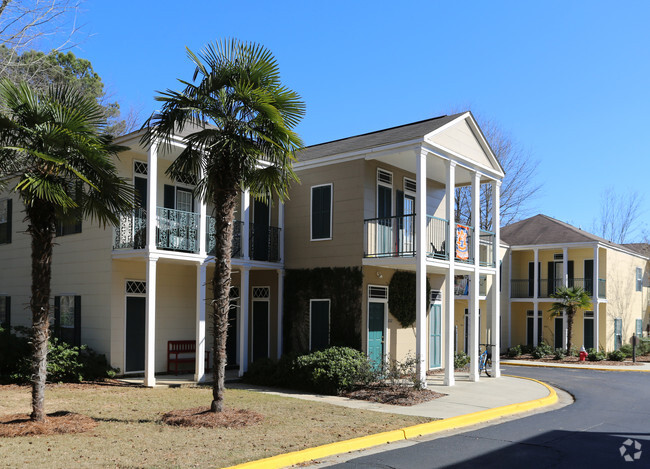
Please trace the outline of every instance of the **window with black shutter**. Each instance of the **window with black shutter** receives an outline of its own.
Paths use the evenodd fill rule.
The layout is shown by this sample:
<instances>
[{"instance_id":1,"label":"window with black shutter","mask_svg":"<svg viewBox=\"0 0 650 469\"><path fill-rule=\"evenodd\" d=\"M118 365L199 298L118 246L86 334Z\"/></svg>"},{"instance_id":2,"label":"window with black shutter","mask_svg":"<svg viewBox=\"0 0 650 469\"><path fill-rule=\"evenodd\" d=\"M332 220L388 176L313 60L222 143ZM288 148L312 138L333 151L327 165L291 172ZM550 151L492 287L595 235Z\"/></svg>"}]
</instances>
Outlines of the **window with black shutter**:
<instances>
[{"instance_id":1,"label":"window with black shutter","mask_svg":"<svg viewBox=\"0 0 650 469\"><path fill-rule=\"evenodd\" d=\"M0 326L4 327L6 328L10 326L11 322L11 300L10 296L0 295Z\"/></svg>"},{"instance_id":2,"label":"window with black shutter","mask_svg":"<svg viewBox=\"0 0 650 469\"><path fill-rule=\"evenodd\" d=\"M332 184L325 184L327 185L313 186L311 190L311 240L324 240L331 239L332 237Z\"/></svg>"},{"instance_id":3,"label":"window with black shutter","mask_svg":"<svg viewBox=\"0 0 650 469\"><path fill-rule=\"evenodd\" d=\"M0 244L6 244L11 243L11 233L12 211L12 199L7 199L5 200L0 200Z\"/></svg>"}]
</instances>

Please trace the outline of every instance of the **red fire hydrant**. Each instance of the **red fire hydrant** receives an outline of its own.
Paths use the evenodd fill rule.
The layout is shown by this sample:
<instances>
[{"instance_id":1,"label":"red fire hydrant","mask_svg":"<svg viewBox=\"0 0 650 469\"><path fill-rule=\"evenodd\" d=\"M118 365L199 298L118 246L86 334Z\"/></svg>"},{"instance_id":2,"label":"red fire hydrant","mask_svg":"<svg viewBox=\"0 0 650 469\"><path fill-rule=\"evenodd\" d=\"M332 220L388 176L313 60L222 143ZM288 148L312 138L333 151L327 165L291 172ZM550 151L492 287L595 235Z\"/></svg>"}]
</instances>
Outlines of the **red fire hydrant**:
<instances>
[{"instance_id":1,"label":"red fire hydrant","mask_svg":"<svg viewBox=\"0 0 650 469\"><path fill-rule=\"evenodd\" d=\"M588 355L583 345L579 353L579 359L580 361L584 361L587 359Z\"/></svg>"}]
</instances>

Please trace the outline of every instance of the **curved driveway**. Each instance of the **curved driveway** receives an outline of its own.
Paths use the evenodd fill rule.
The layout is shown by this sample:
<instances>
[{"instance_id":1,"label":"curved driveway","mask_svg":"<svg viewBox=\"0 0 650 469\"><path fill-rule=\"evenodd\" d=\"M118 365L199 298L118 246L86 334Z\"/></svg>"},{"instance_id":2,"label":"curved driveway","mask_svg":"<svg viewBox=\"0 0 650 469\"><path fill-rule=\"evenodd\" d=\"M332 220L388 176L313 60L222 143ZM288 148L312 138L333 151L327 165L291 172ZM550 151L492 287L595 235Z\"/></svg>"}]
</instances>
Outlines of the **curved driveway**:
<instances>
[{"instance_id":1,"label":"curved driveway","mask_svg":"<svg viewBox=\"0 0 650 469\"><path fill-rule=\"evenodd\" d=\"M332 467L345 468L427 468L450 467L487 468L581 468L650 467L650 373L541 368L511 367L504 366L504 373L535 378L567 391L575 397L575 403L559 409L489 426L448 437L418 442L407 446L352 458Z\"/></svg>"}]
</instances>

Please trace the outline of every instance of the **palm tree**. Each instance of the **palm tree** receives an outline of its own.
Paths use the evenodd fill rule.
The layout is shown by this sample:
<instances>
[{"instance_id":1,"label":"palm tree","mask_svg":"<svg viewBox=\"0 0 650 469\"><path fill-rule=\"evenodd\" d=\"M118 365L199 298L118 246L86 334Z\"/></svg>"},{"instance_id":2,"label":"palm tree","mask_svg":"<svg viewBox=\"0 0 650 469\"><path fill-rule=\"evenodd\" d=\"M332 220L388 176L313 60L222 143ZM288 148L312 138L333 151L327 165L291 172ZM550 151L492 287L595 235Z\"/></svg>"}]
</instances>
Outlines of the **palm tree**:
<instances>
[{"instance_id":1,"label":"palm tree","mask_svg":"<svg viewBox=\"0 0 650 469\"><path fill-rule=\"evenodd\" d=\"M32 380L32 420L41 421L45 419L44 402L50 315L50 285L53 241L56 223L63 223L85 217L104 226L118 223L118 214L131 208L133 204L133 189L119 176L110 156L126 148L113 145L111 137L103 134L105 119L101 108L94 99L86 97L66 86L55 87L43 92L36 92L25 83L16 84L4 79L0 84L0 176L5 176L5 185L19 195L25 207L27 232L31 237L31 254L32 276L30 307L32 314L33 373Z\"/></svg>"},{"instance_id":2,"label":"palm tree","mask_svg":"<svg viewBox=\"0 0 650 469\"><path fill-rule=\"evenodd\" d=\"M559 287L555 292L549 296L559 301L552 303L550 310L552 316L561 316L565 311L567 318L567 350L571 350L572 344L572 333L573 323L575 315L579 309L585 309L590 308L592 303L588 292L581 287Z\"/></svg>"},{"instance_id":3,"label":"palm tree","mask_svg":"<svg viewBox=\"0 0 650 469\"><path fill-rule=\"evenodd\" d=\"M305 107L299 95L281 84L278 64L272 54L262 46L231 39L208 45L198 56L188 49L188 55L195 68L192 83L180 80L185 87L182 92L167 90L155 98L162 103L161 111L153 115L145 124L146 130L143 140L147 145L159 140L163 149L170 144L173 134L181 133L186 147L167 170L169 177L178 179L188 175L203 175L195 189L195 196L213 203L216 233L215 269L212 281L213 295L213 353L215 358L213 398L210 409L214 412L222 412L223 408L229 299L231 280L231 254L234 214L237 199L243 190L248 189L254 197L265 199L274 192L281 201L286 199L290 182L298 180L292 169L293 153L302 146L301 140L293 130L304 114Z\"/></svg>"}]
</instances>

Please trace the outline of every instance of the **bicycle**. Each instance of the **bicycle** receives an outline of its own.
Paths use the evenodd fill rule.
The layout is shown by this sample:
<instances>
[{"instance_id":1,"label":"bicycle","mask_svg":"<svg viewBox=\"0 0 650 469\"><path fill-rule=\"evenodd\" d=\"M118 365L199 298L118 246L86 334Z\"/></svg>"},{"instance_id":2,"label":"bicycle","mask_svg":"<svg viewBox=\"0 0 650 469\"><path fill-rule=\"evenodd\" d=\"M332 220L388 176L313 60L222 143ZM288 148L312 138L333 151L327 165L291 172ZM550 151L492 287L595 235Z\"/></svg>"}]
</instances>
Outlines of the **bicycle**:
<instances>
[{"instance_id":1,"label":"bicycle","mask_svg":"<svg viewBox=\"0 0 650 469\"><path fill-rule=\"evenodd\" d=\"M492 369L491 352L488 351L488 347L493 347L493 344L479 344L479 346L484 346L485 350L479 355L479 376L483 370L488 377L492 376L491 375Z\"/></svg>"}]
</instances>

